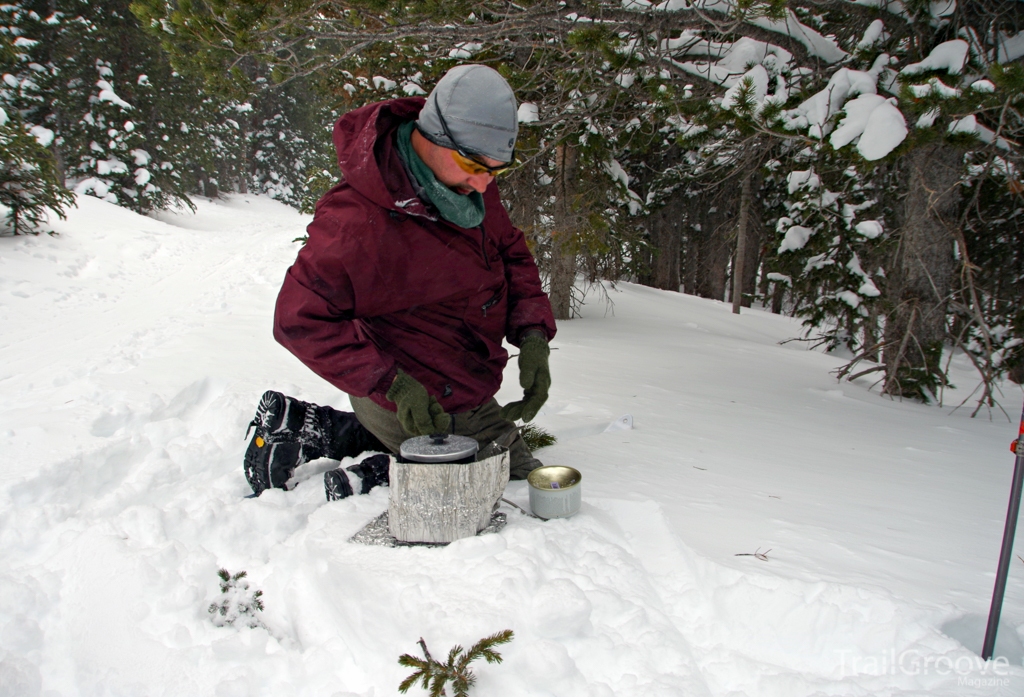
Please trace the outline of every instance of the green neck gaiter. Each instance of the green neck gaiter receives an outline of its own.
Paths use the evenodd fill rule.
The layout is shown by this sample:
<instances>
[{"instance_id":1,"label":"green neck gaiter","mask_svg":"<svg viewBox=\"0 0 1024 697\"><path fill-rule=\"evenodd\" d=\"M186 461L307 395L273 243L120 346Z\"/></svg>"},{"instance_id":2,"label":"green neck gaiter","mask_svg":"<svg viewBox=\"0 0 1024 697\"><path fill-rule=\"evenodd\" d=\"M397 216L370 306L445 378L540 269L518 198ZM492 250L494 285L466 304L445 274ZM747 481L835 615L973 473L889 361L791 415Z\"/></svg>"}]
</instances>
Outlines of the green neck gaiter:
<instances>
[{"instance_id":1,"label":"green neck gaiter","mask_svg":"<svg viewBox=\"0 0 1024 697\"><path fill-rule=\"evenodd\" d=\"M431 170L416 153L411 144L411 134L416 124L411 121L400 126L397 131L396 143L399 154L433 205L444 219L462 228L474 228L481 224L485 215L485 207L482 195L475 191L467 195L457 193L439 181Z\"/></svg>"}]
</instances>

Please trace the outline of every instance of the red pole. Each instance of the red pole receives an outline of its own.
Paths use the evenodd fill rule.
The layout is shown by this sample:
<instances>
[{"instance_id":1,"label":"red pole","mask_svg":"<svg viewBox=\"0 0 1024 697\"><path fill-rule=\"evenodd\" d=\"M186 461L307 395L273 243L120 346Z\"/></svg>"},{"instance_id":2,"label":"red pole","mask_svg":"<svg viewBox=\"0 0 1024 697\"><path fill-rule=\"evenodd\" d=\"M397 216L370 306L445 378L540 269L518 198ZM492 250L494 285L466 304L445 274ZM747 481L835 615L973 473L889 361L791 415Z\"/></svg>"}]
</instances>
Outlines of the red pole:
<instances>
[{"instance_id":1,"label":"red pole","mask_svg":"<svg viewBox=\"0 0 1024 697\"><path fill-rule=\"evenodd\" d=\"M1024 412L1022 412L1021 422L1018 437L1011 445L1011 451L1016 454L1016 459L1008 511L1004 529L1003 541L987 626L983 649L981 656L986 661L991 659L994 649L1009 567L1013 555L1012 550L1024 483Z\"/></svg>"}]
</instances>

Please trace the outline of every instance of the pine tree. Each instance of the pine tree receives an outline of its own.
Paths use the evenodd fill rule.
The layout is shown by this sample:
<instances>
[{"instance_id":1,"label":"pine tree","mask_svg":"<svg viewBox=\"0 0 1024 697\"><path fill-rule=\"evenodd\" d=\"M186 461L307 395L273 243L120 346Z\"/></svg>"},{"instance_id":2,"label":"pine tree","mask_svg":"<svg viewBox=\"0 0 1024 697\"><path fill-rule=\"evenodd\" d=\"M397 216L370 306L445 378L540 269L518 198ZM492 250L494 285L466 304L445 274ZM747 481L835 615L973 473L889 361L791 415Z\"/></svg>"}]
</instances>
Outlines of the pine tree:
<instances>
[{"instance_id":1,"label":"pine tree","mask_svg":"<svg viewBox=\"0 0 1024 697\"><path fill-rule=\"evenodd\" d=\"M6 221L14 235L35 230L47 217L47 212L51 211L63 219L65 207L74 204L74 198L59 179L53 157L35 137L26 132L19 120L8 119L5 111L0 107L0 202L7 210Z\"/></svg>"},{"instance_id":2,"label":"pine tree","mask_svg":"<svg viewBox=\"0 0 1024 697\"><path fill-rule=\"evenodd\" d=\"M173 161L177 134L160 121L165 112L182 102L195 101L195 91L175 79L167 61L142 31L125 1L53 0L21 3L26 12L21 17L19 30L32 43L26 47L26 62L7 84L17 83L16 103L26 123L53 133L52 147L61 176L82 193L90 193L139 211L165 207L175 201L185 201L184 185Z\"/></svg>"},{"instance_id":3,"label":"pine tree","mask_svg":"<svg viewBox=\"0 0 1024 697\"><path fill-rule=\"evenodd\" d=\"M64 188L63 177L57 161L48 149L54 138L53 132L37 124L25 122L24 113L32 108L34 99L25 97L32 94L39 73L46 71L31 60L30 51L39 43L28 35L43 19L23 3L0 5L0 71L4 75L0 87L0 203L7 208L6 220L13 234L34 230L46 218L48 209L63 219L65 207L74 204L73 196Z\"/></svg>"}]
</instances>

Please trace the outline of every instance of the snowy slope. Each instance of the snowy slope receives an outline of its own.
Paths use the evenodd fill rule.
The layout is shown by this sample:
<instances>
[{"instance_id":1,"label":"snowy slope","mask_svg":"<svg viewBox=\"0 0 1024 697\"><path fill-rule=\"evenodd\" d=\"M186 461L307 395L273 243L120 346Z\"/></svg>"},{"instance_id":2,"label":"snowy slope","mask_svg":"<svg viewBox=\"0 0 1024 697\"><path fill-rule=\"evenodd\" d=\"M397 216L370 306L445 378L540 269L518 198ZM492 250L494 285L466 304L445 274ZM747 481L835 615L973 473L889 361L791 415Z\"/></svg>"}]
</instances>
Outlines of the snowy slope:
<instances>
[{"instance_id":1,"label":"snowy slope","mask_svg":"<svg viewBox=\"0 0 1024 697\"><path fill-rule=\"evenodd\" d=\"M584 510L573 519L541 523L509 511L503 532L458 542L444 549L384 549L345 541L387 505L386 490L327 504L318 478L251 500L241 469L245 427L263 390L270 388L343 409L348 400L275 344L270 333L274 297L307 219L265 197L237 196L218 202L198 201L198 211L143 218L87 196L56 226L60 237L0 238L0 635L0 695L393 695L407 671L395 662L422 635L436 655L507 627L517 632L501 665L480 665L476 695L616 695L1024 695L1024 563L1012 567L999 648L1006 660L983 667L977 657L989 602L1013 463L1007 447L1017 428L1004 417L969 419L969 411L884 400L865 383L837 384L828 372L843 361L781 341L800 333L796 321L752 310L735 317L724 304L622 283L609 291L614 307L593 296L581 319L561 324L552 355L553 395L537 421L560 438L539 456L549 464L572 464L584 473ZM206 610L216 596L219 567L247 571L253 587L264 590L266 630L213 627ZM977 381L954 359L955 406ZM1008 384L1004 402L1015 420L1024 394ZM610 421L631 413L636 429L604 432ZM518 398L514 366L498 401ZM505 495L525 506L525 484L511 483ZM769 551L766 560L737 554Z\"/></svg>"}]
</instances>

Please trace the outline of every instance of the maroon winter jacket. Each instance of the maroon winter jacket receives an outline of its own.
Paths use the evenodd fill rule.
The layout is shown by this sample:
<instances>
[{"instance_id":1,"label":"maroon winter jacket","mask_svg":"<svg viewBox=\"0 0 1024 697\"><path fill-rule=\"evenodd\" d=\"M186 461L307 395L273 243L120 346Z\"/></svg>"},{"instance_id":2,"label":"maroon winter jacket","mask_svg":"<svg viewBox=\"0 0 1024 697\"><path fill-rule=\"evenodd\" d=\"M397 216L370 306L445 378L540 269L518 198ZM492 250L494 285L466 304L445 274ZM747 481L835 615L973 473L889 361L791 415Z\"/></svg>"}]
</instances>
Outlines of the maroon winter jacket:
<instances>
[{"instance_id":1,"label":"maroon winter jacket","mask_svg":"<svg viewBox=\"0 0 1024 697\"><path fill-rule=\"evenodd\" d=\"M385 396L399 368L421 382L449 413L459 413L480 406L497 392L508 357L501 338L517 346L525 329L538 328L551 339L556 331L550 304L521 231L512 226L493 181L484 194L486 216L480 228L462 229L442 219L416 195L393 141L399 124L415 118L424 104L423 98L404 98L362 107L344 115L334 126L334 140L343 179L318 201L313 221L307 228L309 239L288 271L276 305L274 337L316 373L348 394L369 398L386 409L396 408Z\"/></svg>"}]
</instances>

